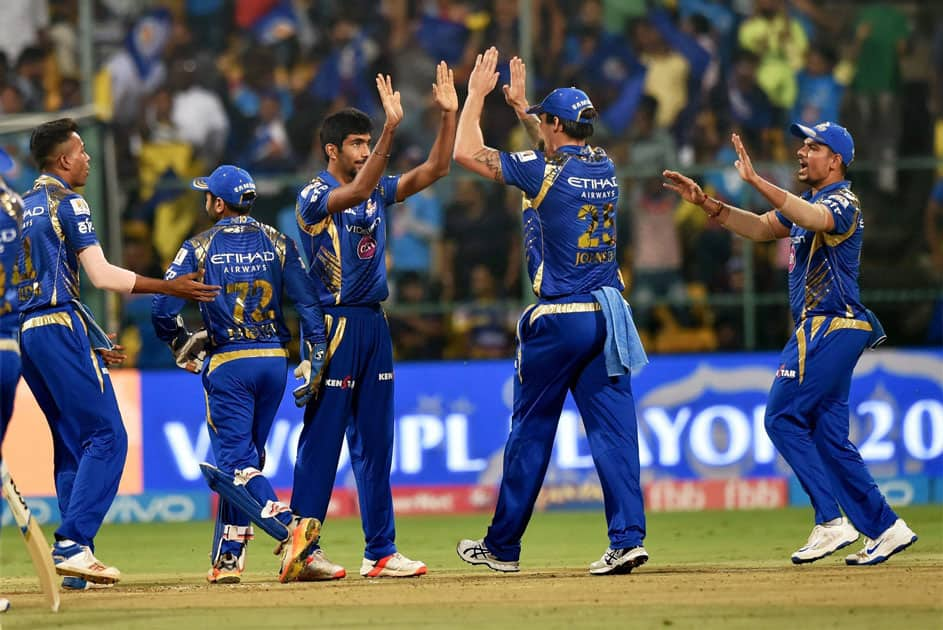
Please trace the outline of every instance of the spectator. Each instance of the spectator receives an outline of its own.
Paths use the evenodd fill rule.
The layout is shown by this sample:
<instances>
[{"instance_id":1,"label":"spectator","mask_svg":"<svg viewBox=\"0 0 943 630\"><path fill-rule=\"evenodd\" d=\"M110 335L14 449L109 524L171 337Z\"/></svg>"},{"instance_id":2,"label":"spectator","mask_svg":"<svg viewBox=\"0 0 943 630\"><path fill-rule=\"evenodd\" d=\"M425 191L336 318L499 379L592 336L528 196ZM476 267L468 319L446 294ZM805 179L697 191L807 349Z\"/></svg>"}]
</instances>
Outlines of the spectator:
<instances>
[{"instance_id":1,"label":"spectator","mask_svg":"<svg viewBox=\"0 0 943 630\"><path fill-rule=\"evenodd\" d=\"M835 70L838 58L834 48L824 44L809 48L805 66L798 76L798 97L789 119L811 125L823 120L840 120L840 110L845 89L845 85L836 74Z\"/></svg>"},{"instance_id":2,"label":"spectator","mask_svg":"<svg viewBox=\"0 0 943 630\"><path fill-rule=\"evenodd\" d=\"M788 111L794 104L798 91L796 75L802 66L805 53L808 47L808 39L799 21L791 17L787 12L785 0L756 0L753 15L742 23L739 30L739 42L742 47L758 56L757 82L775 107Z\"/></svg>"},{"instance_id":3,"label":"spectator","mask_svg":"<svg viewBox=\"0 0 943 630\"><path fill-rule=\"evenodd\" d=\"M408 271L400 275L396 283L396 301L398 308L388 315L389 324L394 345L394 353L397 361L408 360L428 360L441 358L445 344L445 328L442 313L421 310L430 301L428 287L422 276L415 272Z\"/></svg>"},{"instance_id":4,"label":"spectator","mask_svg":"<svg viewBox=\"0 0 943 630\"><path fill-rule=\"evenodd\" d=\"M510 357L513 353L516 322L516 314L498 302L495 277L485 264L475 264L470 271L470 302L457 306L452 315L453 352L455 357L478 359L494 359Z\"/></svg>"}]
</instances>

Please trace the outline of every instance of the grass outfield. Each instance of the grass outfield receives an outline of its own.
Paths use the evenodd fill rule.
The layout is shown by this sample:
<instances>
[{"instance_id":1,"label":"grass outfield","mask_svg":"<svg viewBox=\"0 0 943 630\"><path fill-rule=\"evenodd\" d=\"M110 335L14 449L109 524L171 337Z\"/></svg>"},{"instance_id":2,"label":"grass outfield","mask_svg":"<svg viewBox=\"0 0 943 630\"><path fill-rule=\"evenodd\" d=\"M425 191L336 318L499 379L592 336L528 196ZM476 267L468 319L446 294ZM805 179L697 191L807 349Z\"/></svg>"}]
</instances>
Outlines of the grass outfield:
<instances>
[{"instance_id":1,"label":"grass outfield","mask_svg":"<svg viewBox=\"0 0 943 630\"><path fill-rule=\"evenodd\" d=\"M877 567L848 567L843 564L844 551L813 564L795 567L788 555L805 540L812 523L810 509L740 512L664 513L649 515L646 545L652 560L628 576L592 577L587 572L588 563L599 558L606 546L603 516L598 512L536 513L524 540L521 574L504 575L461 563L453 549L458 537L481 537L489 520L486 515L398 518L398 544L406 555L426 561L431 574L417 579L364 580L358 573L363 546L358 519L330 520L322 538L330 557L348 568L348 578L336 582L280 585L274 577L278 564L263 533L250 547L247 572L241 585L211 586L204 582L211 523L106 525L97 539L98 557L121 568L125 579L113 589L64 594L60 614L46 611L24 546L12 528L4 528L0 540L0 592L10 597L14 607L0 618L2 628L205 628L385 627L618 628L848 628L943 628L943 505L901 508L900 513L921 538L912 548Z\"/></svg>"}]
</instances>

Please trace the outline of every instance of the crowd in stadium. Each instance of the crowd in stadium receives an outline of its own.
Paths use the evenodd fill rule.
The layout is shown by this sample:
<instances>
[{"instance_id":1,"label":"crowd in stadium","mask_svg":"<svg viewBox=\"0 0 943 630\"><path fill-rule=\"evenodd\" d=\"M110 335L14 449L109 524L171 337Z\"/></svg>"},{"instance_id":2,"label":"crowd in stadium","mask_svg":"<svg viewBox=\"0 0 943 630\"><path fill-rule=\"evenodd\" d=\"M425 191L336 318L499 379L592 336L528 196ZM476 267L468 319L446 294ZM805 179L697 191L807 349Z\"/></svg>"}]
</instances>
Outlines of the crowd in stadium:
<instances>
[{"instance_id":1,"label":"crowd in stadium","mask_svg":"<svg viewBox=\"0 0 943 630\"><path fill-rule=\"evenodd\" d=\"M747 281L759 292L785 292L788 242L749 249L662 186L661 169L681 167L696 174L707 192L741 207L766 211L762 200L736 177L730 132L739 132L767 178L787 188L793 184L795 144L785 131L791 121L838 120L854 132L860 169L850 172L869 221L864 286L938 286L943 275L943 185L933 186L933 170L897 170L898 158L934 155L933 130L943 114L943 21L934 3L833 0L531 0L532 15L521 16L518 0L345 0L169 0L149 3L98 0L95 4L96 101L109 104L120 185L124 265L142 273L159 276L183 238L205 227L199 196L180 184L224 161L242 166L260 182L256 216L293 235L295 194L324 164L316 128L323 115L349 105L382 119L372 77L390 72L407 114L396 140L390 172L403 171L426 157L437 125L430 91L439 59L453 67L460 98L476 54L492 44L500 50L500 83L507 82L508 59L524 53L520 24L527 21L534 32L528 70L532 103L556 86L575 85L587 91L600 114L592 142L606 148L624 177L618 211L619 251L629 298L648 346L654 353L744 348L742 306L719 306L708 297L741 293ZM398 359L508 357L514 352L514 324L527 288L521 286L520 195L454 170L452 176L392 209L389 248L393 294L390 320ZM6 0L0 31L0 110L6 114L62 110L83 104L77 2L68 0ZM142 297L125 303L125 346L138 350L140 367L173 365L149 329L150 300ZM489 146L525 148L526 136L498 90L487 101L482 125ZM776 347L792 325L779 297L758 310L757 347ZM898 321L898 334L913 344L940 341L927 304ZM6 178L21 191L29 187L37 172L28 161L28 134L1 138L18 165Z\"/></svg>"}]
</instances>

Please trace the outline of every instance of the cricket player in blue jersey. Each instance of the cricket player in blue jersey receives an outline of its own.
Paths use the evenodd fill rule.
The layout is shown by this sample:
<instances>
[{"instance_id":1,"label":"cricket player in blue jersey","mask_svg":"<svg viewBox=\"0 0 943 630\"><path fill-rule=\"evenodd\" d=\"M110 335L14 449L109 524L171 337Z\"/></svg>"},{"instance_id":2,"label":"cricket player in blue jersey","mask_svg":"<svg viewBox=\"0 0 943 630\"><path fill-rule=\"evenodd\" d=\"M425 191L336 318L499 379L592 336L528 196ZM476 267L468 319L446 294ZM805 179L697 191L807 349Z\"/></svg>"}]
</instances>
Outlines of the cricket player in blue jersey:
<instances>
[{"instance_id":1,"label":"cricket player in blue jersey","mask_svg":"<svg viewBox=\"0 0 943 630\"><path fill-rule=\"evenodd\" d=\"M791 556L794 564L813 562L857 541L860 530L866 537L864 548L846 557L847 565L875 565L910 546L918 537L891 509L849 438L849 393L853 370L864 349L881 343L885 337L876 316L861 303L858 282L864 225L863 212L845 174L854 157L854 142L847 129L831 121L810 126L792 124L791 133L804 141L798 151L798 180L810 188L799 197L778 187L757 174L738 134L731 137L738 157L735 165L742 179L761 193L774 209L759 215L706 196L694 181L675 171L664 171L665 186L679 193L686 200L702 207L708 215L730 231L756 242L790 238L789 297L796 330L785 346L767 402L765 424L767 432L809 496L815 512L815 525L806 543Z\"/></svg>"},{"instance_id":2,"label":"cricket player in blue jersey","mask_svg":"<svg viewBox=\"0 0 943 630\"><path fill-rule=\"evenodd\" d=\"M468 95L459 120L455 153L456 162L477 174L521 189L525 255L532 288L539 301L525 310L519 321L511 431L505 448L503 474L493 520L484 539L459 541L456 551L464 561L504 572L518 572L521 540L530 519L550 460L559 417L569 390L580 410L603 493L610 545L601 558L588 566L592 575L627 573L649 560L643 545L645 521L640 475L636 411L631 385L631 369L647 362L627 304L620 294L625 287L616 263L616 208L620 191L613 163L602 149L587 145L596 112L587 94L575 88L556 88L538 106L528 107L525 92L525 66L517 57L511 60L511 83L504 88L506 98L538 144L538 149L509 154L485 146L479 122L484 100L496 85L498 51L492 47L478 57L468 82Z\"/></svg>"},{"instance_id":3,"label":"cricket player in blue jersey","mask_svg":"<svg viewBox=\"0 0 943 630\"><path fill-rule=\"evenodd\" d=\"M51 427L54 450L54 478L62 522L56 530L52 556L59 574L98 583L114 583L120 579L120 571L99 561L94 555L94 539L116 494L127 454L127 439L107 367L122 360L120 347L114 347L79 300L79 262L96 288L125 293L165 293L196 300L211 300L219 288L201 284L194 273L167 281L143 277L107 262L97 238L88 203L74 189L86 184L91 162L73 119L59 119L39 125L31 134L30 151L41 172L32 189L23 196L22 245L13 275L20 307L20 345L23 375Z\"/></svg>"},{"instance_id":4,"label":"cricket player in blue jersey","mask_svg":"<svg viewBox=\"0 0 943 630\"><path fill-rule=\"evenodd\" d=\"M326 351L324 320L316 291L293 240L249 216L256 197L255 182L244 169L224 164L207 177L194 179L193 188L205 191L205 208L215 226L185 242L165 275L168 279L195 272L203 273L206 280L224 288L214 301L199 305L205 330L193 334L186 330L179 314L185 303L177 298L158 296L153 301L152 318L158 336L170 344L178 364L202 375L207 405L207 423L216 462L211 487L220 493L221 499L211 549L211 566L207 578L210 583L238 583L245 566L246 544L252 537L250 518L278 540L283 559L278 579L291 582L302 569L308 546L319 538L320 521L313 518L295 518L288 506L279 501L268 479L262 475L265 443L285 389L288 353L284 345L292 338L284 320L283 292L293 301L300 316L306 359L299 368L306 382L294 393L303 405L313 394Z\"/></svg>"},{"instance_id":5,"label":"cricket player in blue jersey","mask_svg":"<svg viewBox=\"0 0 943 630\"><path fill-rule=\"evenodd\" d=\"M22 201L0 176L0 448L11 418L16 389L21 373L21 363L18 344L19 312L16 288L13 277L20 246L20 227L22 211ZM6 152L0 149L0 173L8 171L13 167L13 161Z\"/></svg>"},{"instance_id":6,"label":"cricket player in blue jersey","mask_svg":"<svg viewBox=\"0 0 943 630\"><path fill-rule=\"evenodd\" d=\"M295 513L325 519L345 431L358 491L359 504L366 545L360 572L363 577L404 577L426 574L426 564L408 558L397 552L390 478L394 430L392 345L389 328L380 303L388 297L385 262L386 208L429 186L449 172L454 141L458 103L450 68L440 61L432 96L442 113L439 131L426 161L402 175L382 176L390 155L394 133L403 116L399 92L394 92L389 76L378 75L376 82L387 120L374 148L370 150L372 124L367 114L351 108L326 117L319 136L329 166L299 193L296 208L301 240L325 313L329 339L328 357L319 393L306 407L295 468L292 508ZM313 545L300 581L339 579L346 575L345 568L330 561L319 546Z\"/></svg>"}]
</instances>

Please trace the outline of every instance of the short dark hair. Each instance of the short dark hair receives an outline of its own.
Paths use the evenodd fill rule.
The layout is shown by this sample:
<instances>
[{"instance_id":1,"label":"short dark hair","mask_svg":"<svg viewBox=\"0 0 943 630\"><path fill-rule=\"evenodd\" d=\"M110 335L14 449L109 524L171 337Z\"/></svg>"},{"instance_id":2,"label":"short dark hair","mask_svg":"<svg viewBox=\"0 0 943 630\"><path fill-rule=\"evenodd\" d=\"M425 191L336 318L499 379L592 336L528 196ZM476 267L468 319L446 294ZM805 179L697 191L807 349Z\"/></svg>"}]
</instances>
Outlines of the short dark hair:
<instances>
[{"instance_id":1,"label":"short dark hair","mask_svg":"<svg viewBox=\"0 0 943 630\"><path fill-rule=\"evenodd\" d=\"M373 126L371 119L366 113L355 108L346 108L328 116L323 121L319 136L325 160L330 160L326 150L326 145L333 144L340 148L348 135L357 134L372 134Z\"/></svg>"},{"instance_id":2,"label":"short dark hair","mask_svg":"<svg viewBox=\"0 0 943 630\"><path fill-rule=\"evenodd\" d=\"M72 134L78 132L78 124L71 118L62 118L41 124L33 130L30 141L30 153L37 166L41 169L45 169L56 148L63 143L69 140Z\"/></svg>"},{"instance_id":3,"label":"short dark hair","mask_svg":"<svg viewBox=\"0 0 943 630\"><path fill-rule=\"evenodd\" d=\"M564 120L552 114L545 113L547 123L551 123L554 118L560 121L564 133L570 137L579 140L584 140L592 136L594 132L594 126L592 121L596 116L596 111L592 108L588 108L580 113L580 117L587 122L581 122L568 120Z\"/></svg>"},{"instance_id":4,"label":"short dark hair","mask_svg":"<svg viewBox=\"0 0 943 630\"><path fill-rule=\"evenodd\" d=\"M248 215L251 213L256 197L256 193L251 191L243 194L244 197L250 195L252 196L251 201L245 205L237 206L231 204L224 199L214 194L208 190L204 192L211 196L211 203L215 203L215 199L220 199L223 203L226 209L240 215Z\"/></svg>"}]
</instances>

